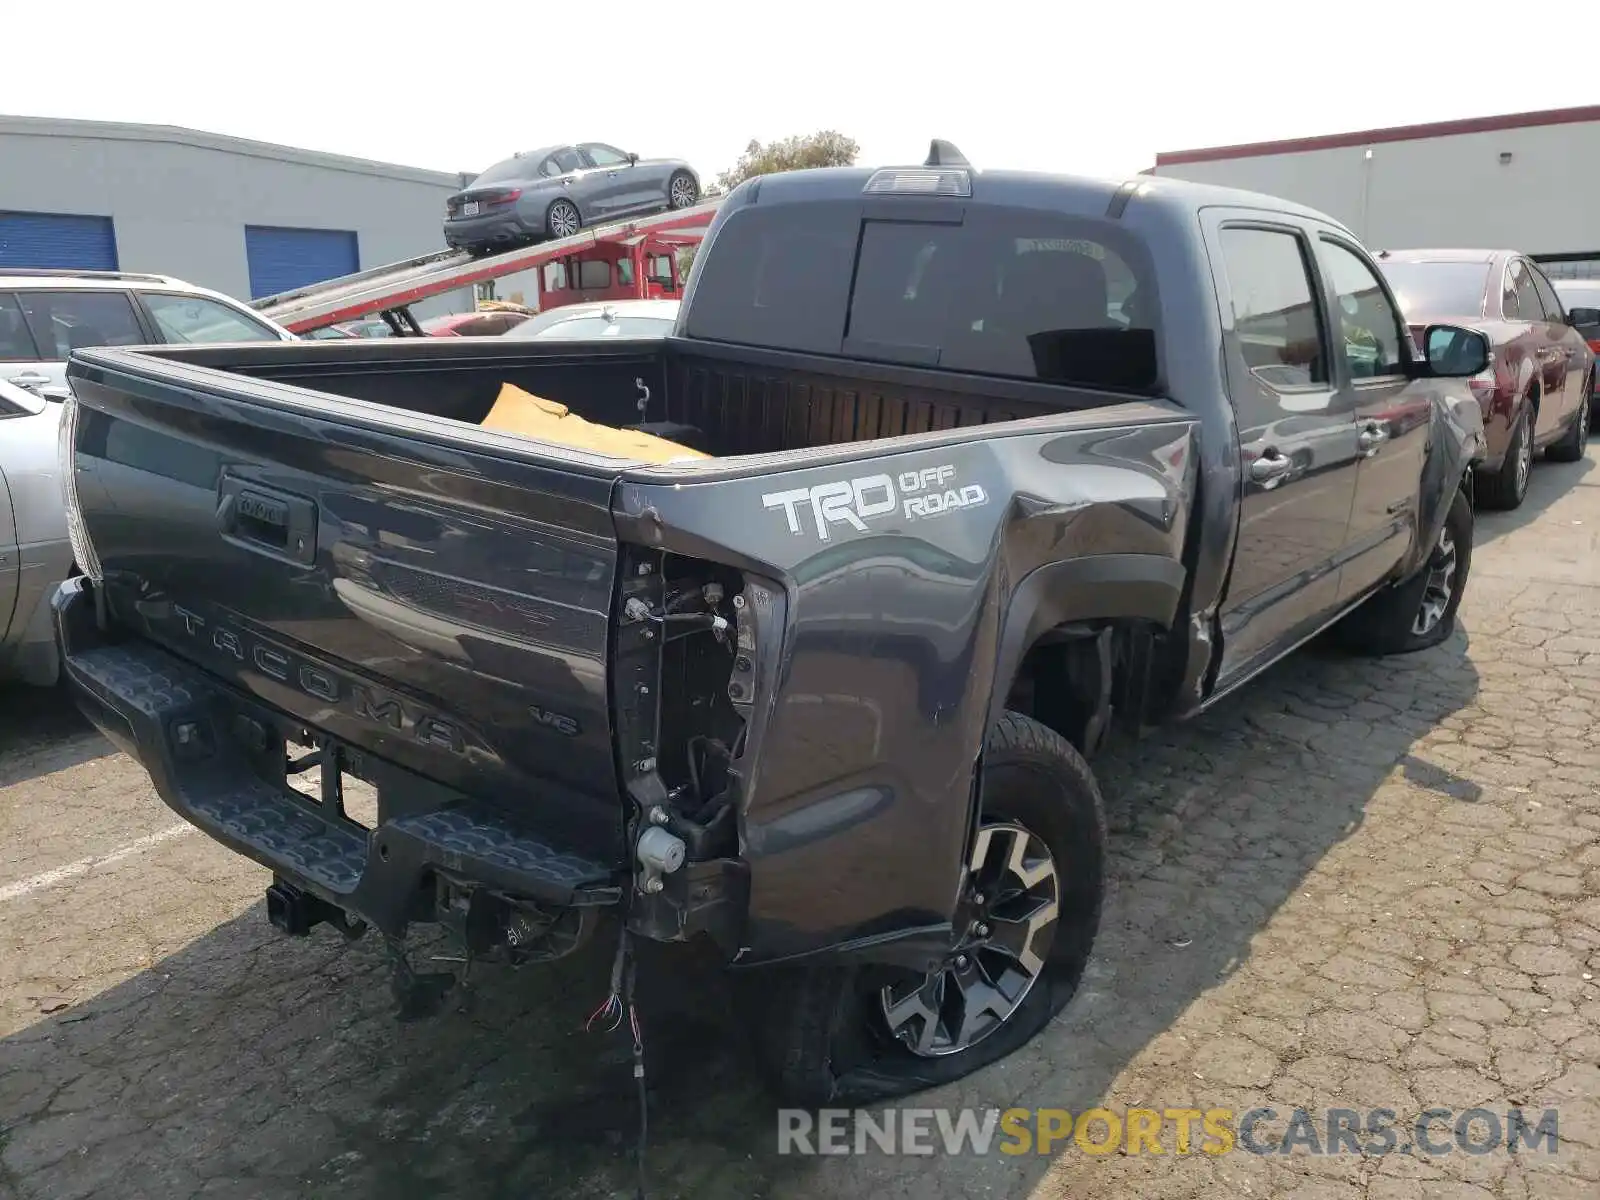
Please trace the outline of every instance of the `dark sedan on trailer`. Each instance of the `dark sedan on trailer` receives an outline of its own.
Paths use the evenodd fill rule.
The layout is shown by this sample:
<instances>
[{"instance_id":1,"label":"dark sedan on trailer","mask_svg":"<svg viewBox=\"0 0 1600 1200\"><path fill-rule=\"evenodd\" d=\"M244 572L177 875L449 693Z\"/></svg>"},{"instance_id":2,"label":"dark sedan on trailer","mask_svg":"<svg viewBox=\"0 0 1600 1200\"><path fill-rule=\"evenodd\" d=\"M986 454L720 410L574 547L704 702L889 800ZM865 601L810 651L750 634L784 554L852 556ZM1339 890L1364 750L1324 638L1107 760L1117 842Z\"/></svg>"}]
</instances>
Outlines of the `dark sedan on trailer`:
<instances>
[{"instance_id":1,"label":"dark sedan on trailer","mask_svg":"<svg viewBox=\"0 0 1600 1200\"><path fill-rule=\"evenodd\" d=\"M615 219L689 207L700 201L700 178L685 161L674 159L644 159L601 142L546 147L511 157L486 169L464 190L447 198L444 234L447 245L477 253L576 235L584 226Z\"/></svg>"},{"instance_id":2,"label":"dark sedan on trailer","mask_svg":"<svg viewBox=\"0 0 1600 1200\"><path fill-rule=\"evenodd\" d=\"M1534 454L1541 450L1554 461L1575 461L1583 456L1587 441L1595 355L1569 319L1549 280L1530 258L1513 250L1411 249L1379 252L1377 259L1416 339L1425 326L1436 323L1468 324L1489 336L1493 353L1488 369L1467 381L1482 408L1487 452L1476 479L1476 495L1488 508L1516 508L1526 495Z\"/></svg>"}]
</instances>

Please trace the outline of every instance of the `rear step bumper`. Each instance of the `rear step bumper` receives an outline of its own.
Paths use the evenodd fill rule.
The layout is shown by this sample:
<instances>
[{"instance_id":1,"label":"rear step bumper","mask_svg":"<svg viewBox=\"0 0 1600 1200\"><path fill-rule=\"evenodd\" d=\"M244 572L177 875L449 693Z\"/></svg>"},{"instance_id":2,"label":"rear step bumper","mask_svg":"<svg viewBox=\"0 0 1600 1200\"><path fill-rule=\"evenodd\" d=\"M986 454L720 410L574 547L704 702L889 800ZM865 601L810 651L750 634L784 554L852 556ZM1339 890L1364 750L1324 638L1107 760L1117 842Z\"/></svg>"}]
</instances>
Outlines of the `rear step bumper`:
<instances>
[{"instance_id":1,"label":"rear step bumper","mask_svg":"<svg viewBox=\"0 0 1600 1200\"><path fill-rule=\"evenodd\" d=\"M435 872L445 872L452 880L559 907L612 904L620 900L620 880L605 865L549 845L499 812L465 800L381 821L370 831L256 772L250 750L234 735L240 716L271 729L283 719L146 640L108 644L96 625L93 597L81 578L63 584L53 602L63 667L81 710L108 738L144 765L165 804L221 843L271 869L278 877L397 938L419 914L418 901L432 901L424 886Z\"/></svg>"}]
</instances>

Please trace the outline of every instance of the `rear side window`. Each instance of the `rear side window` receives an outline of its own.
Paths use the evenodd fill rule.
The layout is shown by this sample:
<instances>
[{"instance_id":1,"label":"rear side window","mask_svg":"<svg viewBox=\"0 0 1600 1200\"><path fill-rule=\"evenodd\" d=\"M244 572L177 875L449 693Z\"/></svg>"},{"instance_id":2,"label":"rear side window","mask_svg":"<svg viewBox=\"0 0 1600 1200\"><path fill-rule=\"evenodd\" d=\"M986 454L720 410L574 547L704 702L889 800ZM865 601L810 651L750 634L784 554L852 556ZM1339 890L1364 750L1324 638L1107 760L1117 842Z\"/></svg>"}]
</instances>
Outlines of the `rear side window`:
<instances>
[{"instance_id":1,"label":"rear side window","mask_svg":"<svg viewBox=\"0 0 1600 1200\"><path fill-rule=\"evenodd\" d=\"M39 361L41 357L27 326L20 304L16 296L0 293L0 361L13 362Z\"/></svg>"},{"instance_id":2,"label":"rear side window","mask_svg":"<svg viewBox=\"0 0 1600 1200\"><path fill-rule=\"evenodd\" d=\"M596 290L608 288L611 282L611 270L610 263L602 260L584 260L579 263L578 275L579 279L579 288L585 290Z\"/></svg>"},{"instance_id":3,"label":"rear side window","mask_svg":"<svg viewBox=\"0 0 1600 1200\"><path fill-rule=\"evenodd\" d=\"M1020 209L969 208L961 224L862 219L858 204L817 204L795 209L746 209L731 217L706 260L688 321L691 337L1111 390L1149 391L1158 381L1156 288L1145 250L1122 226Z\"/></svg>"},{"instance_id":4,"label":"rear side window","mask_svg":"<svg viewBox=\"0 0 1600 1200\"><path fill-rule=\"evenodd\" d=\"M1535 322L1542 322L1547 319L1543 306L1529 274L1520 261L1513 260L1505 274L1502 292L1502 311L1505 319Z\"/></svg>"},{"instance_id":5,"label":"rear side window","mask_svg":"<svg viewBox=\"0 0 1600 1200\"><path fill-rule=\"evenodd\" d=\"M130 296L123 291L28 291L16 293L27 323L41 352L50 360L65 360L73 349L112 346L142 345L149 340L139 326Z\"/></svg>"}]
</instances>

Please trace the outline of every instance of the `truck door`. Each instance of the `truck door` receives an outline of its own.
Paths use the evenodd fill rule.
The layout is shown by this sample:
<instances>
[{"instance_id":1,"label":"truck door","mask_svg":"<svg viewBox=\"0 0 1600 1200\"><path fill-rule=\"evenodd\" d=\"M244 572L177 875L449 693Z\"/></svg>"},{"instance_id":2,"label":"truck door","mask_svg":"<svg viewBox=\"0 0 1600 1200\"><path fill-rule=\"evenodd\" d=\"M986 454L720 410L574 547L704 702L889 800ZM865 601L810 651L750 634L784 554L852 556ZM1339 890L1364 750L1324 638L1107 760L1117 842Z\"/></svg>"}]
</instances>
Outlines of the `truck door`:
<instances>
[{"instance_id":1,"label":"truck door","mask_svg":"<svg viewBox=\"0 0 1600 1200\"><path fill-rule=\"evenodd\" d=\"M1350 602L1383 580L1410 549L1417 531L1421 481L1431 427L1433 396L1443 385L1440 380L1408 380L1405 325L1383 278L1360 248L1340 235L1320 232L1315 243L1331 320L1334 374L1345 403L1355 414L1359 455L1354 502L1341 575L1341 602Z\"/></svg>"},{"instance_id":2,"label":"truck door","mask_svg":"<svg viewBox=\"0 0 1600 1200\"><path fill-rule=\"evenodd\" d=\"M1242 472L1239 527L1230 578L1222 607L1222 663L1218 686L1263 664L1311 633L1337 607L1340 556L1345 543L1355 488L1357 442L1354 415L1331 372L1327 320L1312 264L1313 251L1304 227L1242 215L1238 218L1214 217L1207 232L1220 300L1228 384L1237 420Z\"/></svg>"}]
</instances>

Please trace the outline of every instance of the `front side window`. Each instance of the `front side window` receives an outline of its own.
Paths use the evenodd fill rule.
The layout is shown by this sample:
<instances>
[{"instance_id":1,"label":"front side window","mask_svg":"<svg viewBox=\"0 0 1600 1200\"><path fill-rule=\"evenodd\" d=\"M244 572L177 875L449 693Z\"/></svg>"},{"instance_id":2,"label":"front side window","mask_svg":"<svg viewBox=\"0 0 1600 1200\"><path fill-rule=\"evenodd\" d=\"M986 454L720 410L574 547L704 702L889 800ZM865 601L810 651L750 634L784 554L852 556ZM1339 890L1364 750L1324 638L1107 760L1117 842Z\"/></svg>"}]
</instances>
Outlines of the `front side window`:
<instances>
[{"instance_id":1,"label":"front side window","mask_svg":"<svg viewBox=\"0 0 1600 1200\"><path fill-rule=\"evenodd\" d=\"M1565 323L1565 312L1562 304L1549 281L1538 268L1530 265L1527 270L1539 298L1547 321Z\"/></svg>"},{"instance_id":2,"label":"front side window","mask_svg":"<svg viewBox=\"0 0 1600 1200\"><path fill-rule=\"evenodd\" d=\"M1404 326L1375 271L1356 253L1344 244L1324 238L1319 245L1321 262L1335 296L1336 311L1331 315L1336 352L1341 354L1354 381L1404 373L1406 359L1403 352Z\"/></svg>"},{"instance_id":3,"label":"front side window","mask_svg":"<svg viewBox=\"0 0 1600 1200\"><path fill-rule=\"evenodd\" d=\"M148 341L137 320L132 300L127 293L117 291L63 290L59 291L26 291L16 293L28 325L41 352L50 360L65 360L74 349L97 347L142 345Z\"/></svg>"},{"instance_id":4,"label":"front side window","mask_svg":"<svg viewBox=\"0 0 1600 1200\"><path fill-rule=\"evenodd\" d=\"M222 343L282 340L271 328L213 299L169 293L140 293L165 342L173 343Z\"/></svg>"},{"instance_id":5,"label":"front side window","mask_svg":"<svg viewBox=\"0 0 1600 1200\"><path fill-rule=\"evenodd\" d=\"M585 145L583 149L589 160L597 167L608 167L628 164L627 155L613 147L603 144L591 143Z\"/></svg>"},{"instance_id":6,"label":"front side window","mask_svg":"<svg viewBox=\"0 0 1600 1200\"><path fill-rule=\"evenodd\" d=\"M618 283L623 286L631 286L634 282L633 260L627 258L623 258L616 261Z\"/></svg>"},{"instance_id":7,"label":"front side window","mask_svg":"<svg viewBox=\"0 0 1600 1200\"><path fill-rule=\"evenodd\" d=\"M1259 382L1274 390L1328 384L1329 375L1315 294L1301 238L1293 231L1231 226L1222 230L1219 238L1233 314L1234 337L1246 367Z\"/></svg>"}]
</instances>

